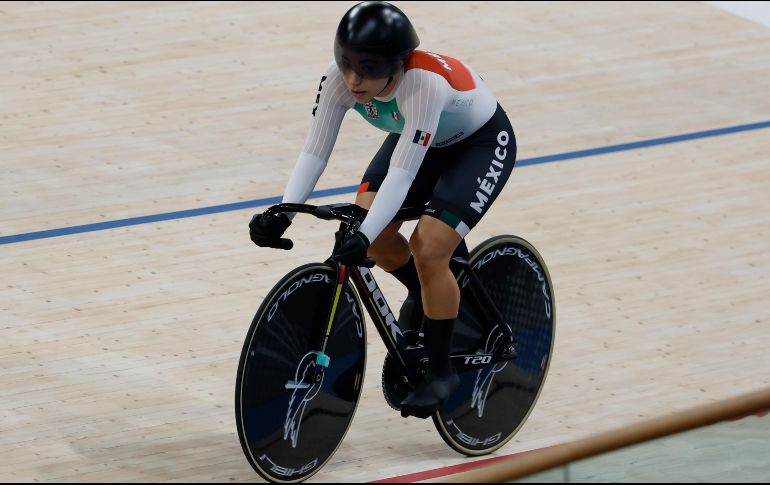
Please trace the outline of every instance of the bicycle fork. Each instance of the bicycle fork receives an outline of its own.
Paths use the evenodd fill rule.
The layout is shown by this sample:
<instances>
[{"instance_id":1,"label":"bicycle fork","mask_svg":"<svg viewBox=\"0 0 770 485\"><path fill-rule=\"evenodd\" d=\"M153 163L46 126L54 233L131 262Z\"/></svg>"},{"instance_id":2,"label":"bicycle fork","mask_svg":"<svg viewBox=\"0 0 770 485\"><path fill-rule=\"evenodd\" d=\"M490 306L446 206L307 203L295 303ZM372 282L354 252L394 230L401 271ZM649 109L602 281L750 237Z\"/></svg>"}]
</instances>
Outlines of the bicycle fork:
<instances>
[{"instance_id":1,"label":"bicycle fork","mask_svg":"<svg viewBox=\"0 0 770 485\"><path fill-rule=\"evenodd\" d=\"M316 360L316 382L323 378L323 375L330 362L330 358L325 352L329 339L336 314L344 287L348 279L348 268L344 265L336 265L336 283L333 291L333 295L326 322L326 329L322 334Z\"/></svg>"},{"instance_id":2,"label":"bicycle fork","mask_svg":"<svg viewBox=\"0 0 770 485\"><path fill-rule=\"evenodd\" d=\"M324 377L331 360L326 351L334 320L347 278L347 267L343 265L337 265L336 284L335 284L326 322L325 329L322 333L315 350L308 351L300 361L296 370L294 380L286 381L285 388L293 391L288 406L284 423L284 440L290 440L293 448L297 446L303 416L308 403L318 395L323 384Z\"/></svg>"}]
</instances>

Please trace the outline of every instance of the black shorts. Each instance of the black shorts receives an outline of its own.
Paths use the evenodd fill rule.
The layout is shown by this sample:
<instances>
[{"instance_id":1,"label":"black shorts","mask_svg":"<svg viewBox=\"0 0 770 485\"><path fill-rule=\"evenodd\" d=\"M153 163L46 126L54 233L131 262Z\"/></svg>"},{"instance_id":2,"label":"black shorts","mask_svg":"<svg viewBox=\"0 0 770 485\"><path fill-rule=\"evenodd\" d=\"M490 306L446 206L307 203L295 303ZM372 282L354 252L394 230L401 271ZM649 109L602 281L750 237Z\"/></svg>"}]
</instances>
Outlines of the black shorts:
<instances>
[{"instance_id":1,"label":"black shorts","mask_svg":"<svg viewBox=\"0 0 770 485\"><path fill-rule=\"evenodd\" d=\"M451 146L440 148L429 148L404 203L404 207L428 204L424 213L445 222L463 237L477 224L497 197L508 179L514 166L516 157L516 141L509 119L498 103L496 111L489 121L469 137ZM377 192L387 174L392 154L401 135L392 132L387 137L364 174L359 192Z\"/></svg>"}]
</instances>

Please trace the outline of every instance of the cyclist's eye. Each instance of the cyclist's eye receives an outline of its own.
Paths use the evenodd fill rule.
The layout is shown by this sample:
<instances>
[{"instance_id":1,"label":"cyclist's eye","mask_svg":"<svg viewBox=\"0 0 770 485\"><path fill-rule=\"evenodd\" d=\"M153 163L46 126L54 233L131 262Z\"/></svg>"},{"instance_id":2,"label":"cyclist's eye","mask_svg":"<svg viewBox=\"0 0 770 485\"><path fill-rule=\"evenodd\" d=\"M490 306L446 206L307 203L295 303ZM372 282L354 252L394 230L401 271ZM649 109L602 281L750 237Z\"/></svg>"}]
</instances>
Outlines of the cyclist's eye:
<instances>
[{"instance_id":1,"label":"cyclist's eye","mask_svg":"<svg viewBox=\"0 0 770 485\"><path fill-rule=\"evenodd\" d=\"M366 63L359 63L359 71L361 76L369 79L376 78L378 73L378 69L376 64Z\"/></svg>"}]
</instances>

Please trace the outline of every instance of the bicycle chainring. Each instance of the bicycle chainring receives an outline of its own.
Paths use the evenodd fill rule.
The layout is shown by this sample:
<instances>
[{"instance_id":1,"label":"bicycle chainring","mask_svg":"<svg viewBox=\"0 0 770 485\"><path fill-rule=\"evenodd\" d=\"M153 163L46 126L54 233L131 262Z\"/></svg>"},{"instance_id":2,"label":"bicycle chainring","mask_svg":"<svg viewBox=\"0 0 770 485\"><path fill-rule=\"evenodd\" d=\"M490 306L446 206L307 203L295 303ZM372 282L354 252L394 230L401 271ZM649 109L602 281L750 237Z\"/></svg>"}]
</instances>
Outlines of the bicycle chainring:
<instances>
[{"instance_id":1,"label":"bicycle chainring","mask_svg":"<svg viewBox=\"0 0 770 485\"><path fill-rule=\"evenodd\" d=\"M401 404L411 391L411 387L405 382L400 370L393 359L390 355L386 355L383 365L382 376L382 388L386 403L393 409L397 411L401 410Z\"/></svg>"}]
</instances>

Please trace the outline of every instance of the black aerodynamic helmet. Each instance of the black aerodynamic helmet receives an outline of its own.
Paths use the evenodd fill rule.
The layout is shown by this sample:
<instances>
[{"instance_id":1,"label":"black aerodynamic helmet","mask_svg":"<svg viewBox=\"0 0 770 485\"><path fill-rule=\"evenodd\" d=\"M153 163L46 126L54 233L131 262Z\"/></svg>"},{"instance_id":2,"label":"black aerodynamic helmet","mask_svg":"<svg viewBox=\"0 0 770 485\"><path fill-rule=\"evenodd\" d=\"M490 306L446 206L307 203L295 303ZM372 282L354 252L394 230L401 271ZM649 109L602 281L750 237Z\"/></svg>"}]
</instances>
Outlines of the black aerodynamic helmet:
<instances>
[{"instance_id":1,"label":"black aerodynamic helmet","mask_svg":"<svg viewBox=\"0 0 770 485\"><path fill-rule=\"evenodd\" d=\"M336 34L334 49L336 63L340 70L353 69L359 76L369 79L389 78L402 67L404 60L419 44L419 39L410 21L400 9L386 2L376 1L365 1L356 5L345 14L339 24Z\"/></svg>"}]
</instances>

